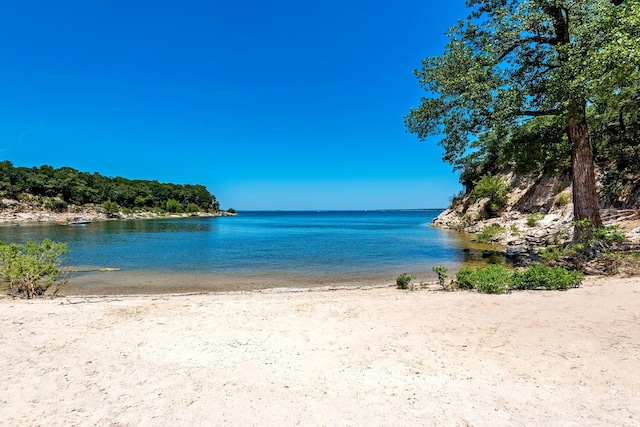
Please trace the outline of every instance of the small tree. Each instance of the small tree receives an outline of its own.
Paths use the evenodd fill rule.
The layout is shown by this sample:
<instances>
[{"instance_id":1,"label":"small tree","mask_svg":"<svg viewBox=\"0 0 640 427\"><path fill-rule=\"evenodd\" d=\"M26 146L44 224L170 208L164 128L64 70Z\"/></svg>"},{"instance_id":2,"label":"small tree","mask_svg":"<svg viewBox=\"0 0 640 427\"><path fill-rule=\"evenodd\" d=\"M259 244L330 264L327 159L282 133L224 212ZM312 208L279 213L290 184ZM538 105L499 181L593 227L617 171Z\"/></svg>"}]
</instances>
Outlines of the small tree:
<instances>
[{"instance_id":1,"label":"small tree","mask_svg":"<svg viewBox=\"0 0 640 427\"><path fill-rule=\"evenodd\" d=\"M168 199L166 203L166 211L172 213L182 213L183 211L183 207L182 207L181 203L174 199Z\"/></svg>"},{"instance_id":2,"label":"small tree","mask_svg":"<svg viewBox=\"0 0 640 427\"><path fill-rule=\"evenodd\" d=\"M24 244L8 244L0 243L0 280L10 294L23 296L27 298L42 295L50 288L55 285L54 292L55 296L63 282L59 281L61 273L60 266L62 262L62 255L68 252L67 244L59 243L46 239L40 243L31 241Z\"/></svg>"},{"instance_id":3,"label":"small tree","mask_svg":"<svg viewBox=\"0 0 640 427\"><path fill-rule=\"evenodd\" d=\"M186 210L188 214L189 213L197 213L202 211L202 210L197 204L193 203L189 203Z\"/></svg>"},{"instance_id":4,"label":"small tree","mask_svg":"<svg viewBox=\"0 0 640 427\"><path fill-rule=\"evenodd\" d=\"M119 212L119 208L118 204L112 201L105 201L102 205L102 207L105 213L108 217L114 217Z\"/></svg>"}]
</instances>

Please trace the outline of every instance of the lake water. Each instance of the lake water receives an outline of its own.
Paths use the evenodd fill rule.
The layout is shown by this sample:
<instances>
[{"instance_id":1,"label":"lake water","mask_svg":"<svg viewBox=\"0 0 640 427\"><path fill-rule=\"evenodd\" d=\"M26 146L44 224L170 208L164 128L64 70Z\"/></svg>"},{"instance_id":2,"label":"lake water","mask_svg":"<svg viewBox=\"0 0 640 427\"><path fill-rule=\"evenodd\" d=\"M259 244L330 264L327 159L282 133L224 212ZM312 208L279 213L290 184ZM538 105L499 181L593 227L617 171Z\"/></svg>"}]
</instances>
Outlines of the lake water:
<instances>
[{"instance_id":1,"label":"lake water","mask_svg":"<svg viewBox=\"0 0 640 427\"><path fill-rule=\"evenodd\" d=\"M21 242L46 238L68 243L70 251L66 264L87 271L71 274L63 292L69 294L111 294L246 290L276 287L305 287L331 285L355 285L393 283L398 274L406 272L425 280L435 278L430 267L443 264L451 269L458 268L469 256L463 249L471 247L469 237L464 234L433 228L429 223L441 211L395 211L331 212L242 212L236 217L167 219L95 222L85 226L27 225L0 228L0 239L6 242ZM98 272L98 268L116 268L120 271Z\"/></svg>"}]
</instances>

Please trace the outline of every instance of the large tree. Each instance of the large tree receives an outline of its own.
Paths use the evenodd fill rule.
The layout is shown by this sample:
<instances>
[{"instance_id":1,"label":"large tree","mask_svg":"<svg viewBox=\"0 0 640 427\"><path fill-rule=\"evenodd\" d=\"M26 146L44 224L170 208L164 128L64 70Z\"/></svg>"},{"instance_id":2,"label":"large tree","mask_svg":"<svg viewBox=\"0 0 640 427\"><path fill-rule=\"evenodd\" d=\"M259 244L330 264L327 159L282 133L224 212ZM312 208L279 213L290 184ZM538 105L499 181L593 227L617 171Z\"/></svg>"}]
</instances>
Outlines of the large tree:
<instances>
[{"instance_id":1,"label":"large tree","mask_svg":"<svg viewBox=\"0 0 640 427\"><path fill-rule=\"evenodd\" d=\"M440 143L445 149L444 160L453 164L467 154L471 143L482 143L482 136L491 132L493 138L501 138L508 143L518 127L537 117L548 116L563 126L571 147L571 163L573 182L574 220L586 219L596 226L601 225L591 143L586 118L586 108L593 98L611 99L640 78L640 7L637 1L629 0L616 7L610 0L466 0L471 10L470 15L449 30L449 41L442 56L428 57L415 73L428 96L404 118L407 128L421 139L436 135L445 135Z\"/></svg>"}]
</instances>

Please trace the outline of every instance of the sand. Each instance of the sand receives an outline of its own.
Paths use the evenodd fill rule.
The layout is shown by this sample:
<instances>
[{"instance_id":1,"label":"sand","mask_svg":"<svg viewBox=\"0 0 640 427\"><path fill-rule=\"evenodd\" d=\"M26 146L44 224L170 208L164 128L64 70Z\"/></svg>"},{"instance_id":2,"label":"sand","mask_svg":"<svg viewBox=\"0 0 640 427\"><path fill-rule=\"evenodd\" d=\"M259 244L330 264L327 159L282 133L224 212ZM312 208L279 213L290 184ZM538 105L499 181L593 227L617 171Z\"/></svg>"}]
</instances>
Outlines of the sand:
<instances>
[{"instance_id":1,"label":"sand","mask_svg":"<svg viewBox=\"0 0 640 427\"><path fill-rule=\"evenodd\" d=\"M80 297L32 301L0 299L0 424L4 426L94 426L195 426L206 425L259 426L423 426L531 426L640 425L640 278L590 278L582 288L561 292L522 292L497 296L460 292L401 291L393 288L310 292L84 298Z\"/></svg>"}]
</instances>

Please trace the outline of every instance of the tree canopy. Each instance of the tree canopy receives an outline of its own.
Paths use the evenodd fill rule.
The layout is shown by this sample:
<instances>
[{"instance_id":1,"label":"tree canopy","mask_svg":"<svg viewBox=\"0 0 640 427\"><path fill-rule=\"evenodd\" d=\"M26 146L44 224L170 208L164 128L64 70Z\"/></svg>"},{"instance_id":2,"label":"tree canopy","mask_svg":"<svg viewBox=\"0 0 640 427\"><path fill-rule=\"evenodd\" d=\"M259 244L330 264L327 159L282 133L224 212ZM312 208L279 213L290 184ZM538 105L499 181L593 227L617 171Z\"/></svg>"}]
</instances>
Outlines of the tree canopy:
<instances>
[{"instance_id":1,"label":"tree canopy","mask_svg":"<svg viewBox=\"0 0 640 427\"><path fill-rule=\"evenodd\" d=\"M219 205L214 195L201 185L181 185L148 180L132 180L120 177L112 178L96 173L81 172L69 167L54 168L47 165L36 167L14 167L10 161L1 161L0 166L0 197L16 199L23 193L46 197L58 197L67 203L82 205L90 203L99 204L111 202L124 208L165 207L169 200L176 201L186 208L191 204L206 210L219 210Z\"/></svg>"},{"instance_id":2,"label":"tree canopy","mask_svg":"<svg viewBox=\"0 0 640 427\"><path fill-rule=\"evenodd\" d=\"M442 56L428 57L415 73L428 96L404 118L408 129L420 138L443 135L444 160L458 166L470 166L474 153L509 152L517 159L535 158L549 165L569 154L573 179L575 219L587 219L600 226L600 221L588 117L588 111L595 104L610 110L634 97L640 80L640 7L637 1L628 0L617 6L606 0L468 0L469 16L450 29L448 42ZM544 159L545 153L552 153L551 158Z\"/></svg>"}]
</instances>

